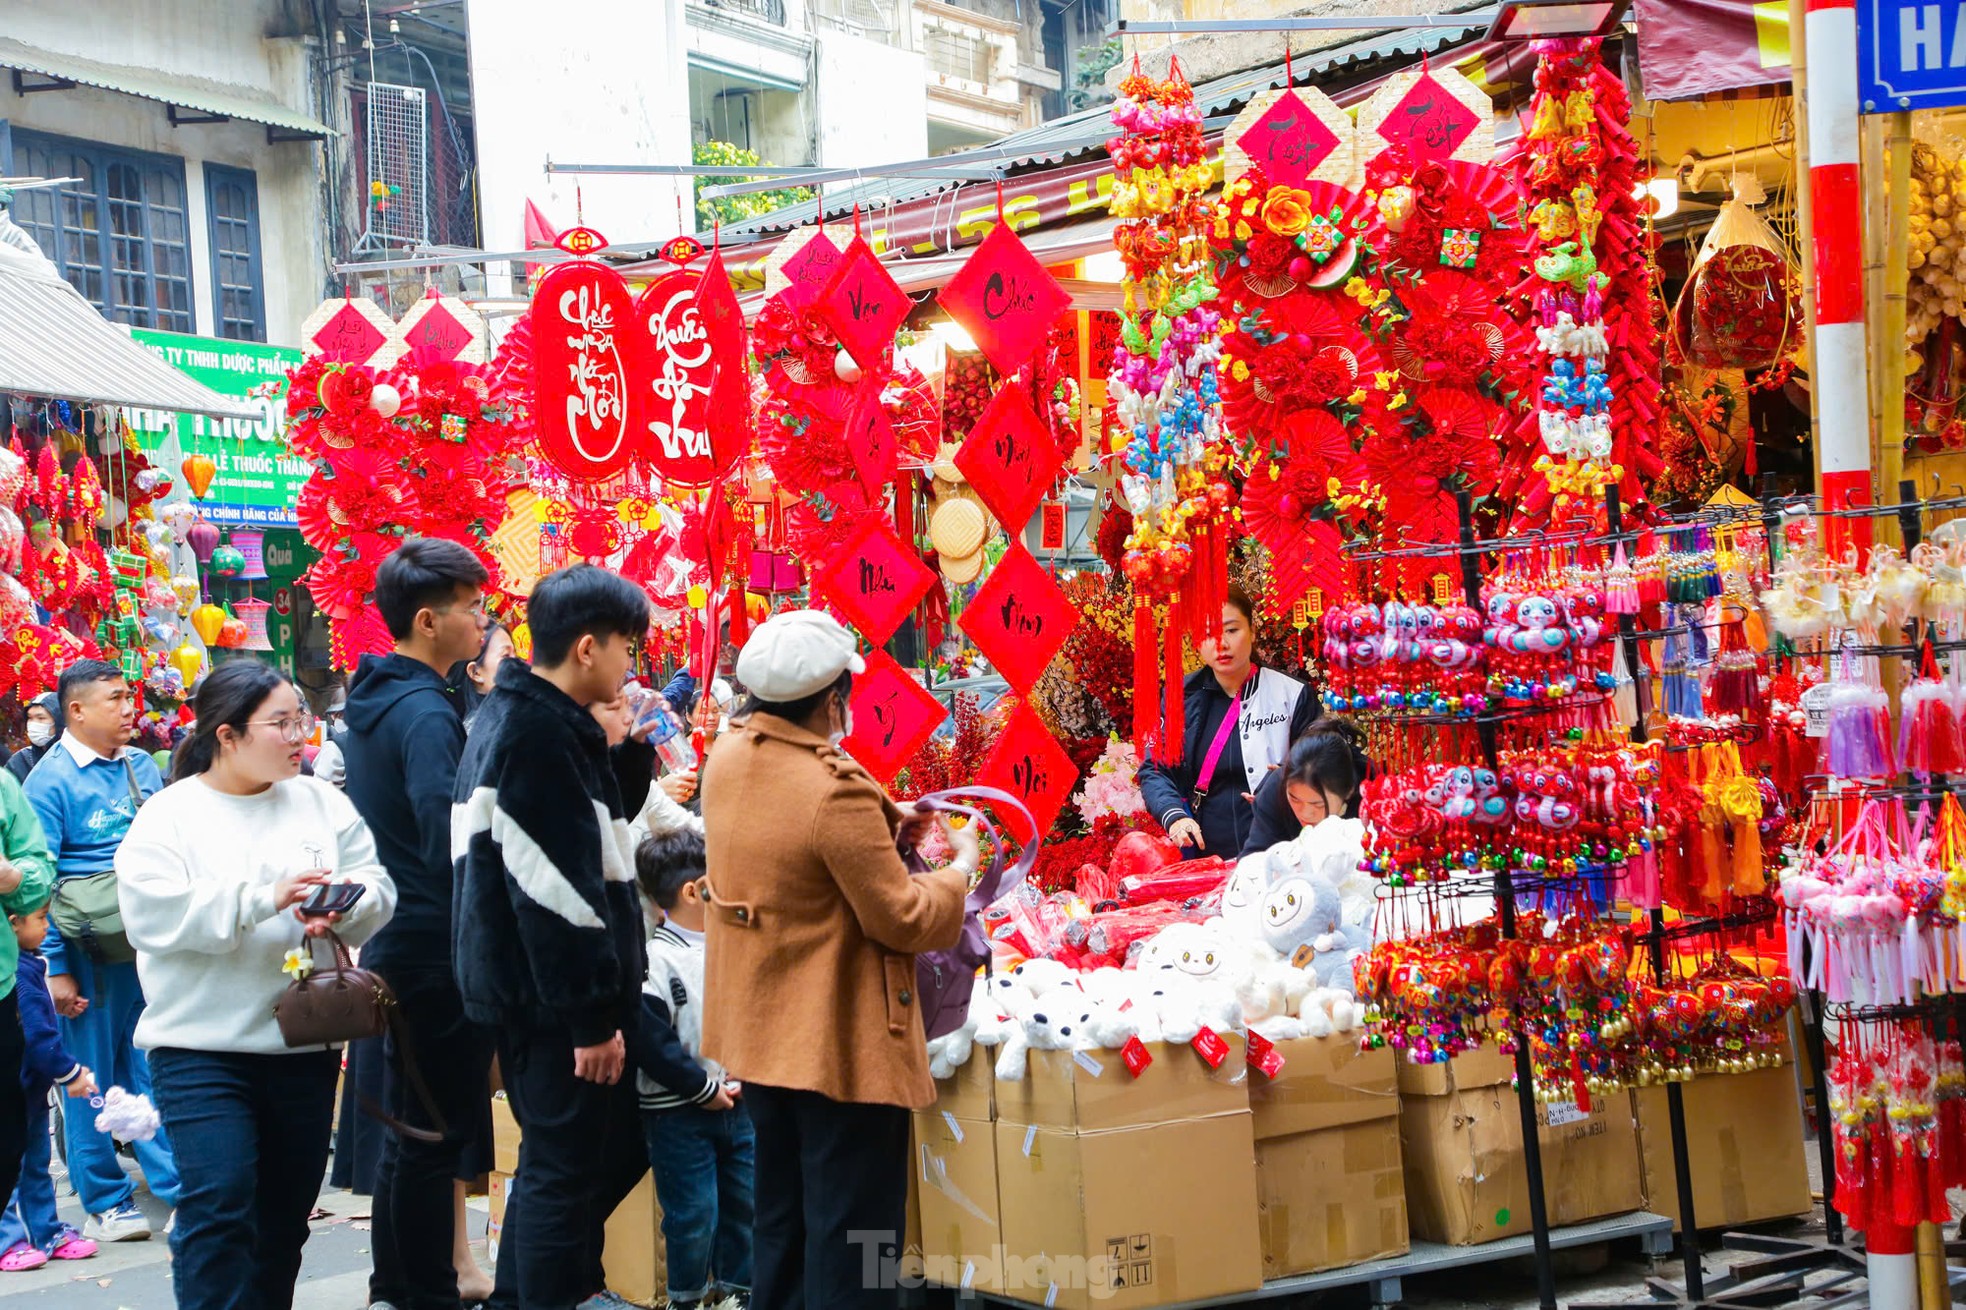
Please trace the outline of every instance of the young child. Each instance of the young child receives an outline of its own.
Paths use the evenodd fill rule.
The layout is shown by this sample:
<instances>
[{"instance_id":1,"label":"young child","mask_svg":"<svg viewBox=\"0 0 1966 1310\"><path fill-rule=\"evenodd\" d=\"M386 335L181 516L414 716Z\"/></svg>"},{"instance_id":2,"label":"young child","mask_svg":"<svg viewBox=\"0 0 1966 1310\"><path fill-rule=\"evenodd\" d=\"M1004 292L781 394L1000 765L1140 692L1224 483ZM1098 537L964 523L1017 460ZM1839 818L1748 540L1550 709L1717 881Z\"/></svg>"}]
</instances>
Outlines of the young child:
<instances>
[{"instance_id":1,"label":"young child","mask_svg":"<svg viewBox=\"0 0 1966 1310\"><path fill-rule=\"evenodd\" d=\"M44 894L31 912L8 916L20 952L16 987L25 1048L21 1076L27 1099L28 1121L27 1144L17 1189L0 1223L0 1272L20 1272L42 1267L50 1260L81 1260L96 1255L97 1245L59 1219L50 1168L50 1087L60 1084L68 1097L83 1102L69 1112L94 1115L86 1103L98 1090L92 1073L69 1055L62 1043L46 978L46 961L39 951L48 932L48 899Z\"/></svg>"},{"instance_id":2,"label":"young child","mask_svg":"<svg viewBox=\"0 0 1966 1310\"><path fill-rule=\"evenodd\" d=\"M650 1161L654 1174L667 1253L669 1305L679 1308L703 1305L715 1295L743 1300L751 1287L754 1141L751 1122L740 1101L741 1087L701 1054L705 908L700 884L706 870L701 832L680 830L643 840L636 851L636 875L643 893L668 916L650 937L642 1017L631 1046Z\"/></svg>"}]
</instances>

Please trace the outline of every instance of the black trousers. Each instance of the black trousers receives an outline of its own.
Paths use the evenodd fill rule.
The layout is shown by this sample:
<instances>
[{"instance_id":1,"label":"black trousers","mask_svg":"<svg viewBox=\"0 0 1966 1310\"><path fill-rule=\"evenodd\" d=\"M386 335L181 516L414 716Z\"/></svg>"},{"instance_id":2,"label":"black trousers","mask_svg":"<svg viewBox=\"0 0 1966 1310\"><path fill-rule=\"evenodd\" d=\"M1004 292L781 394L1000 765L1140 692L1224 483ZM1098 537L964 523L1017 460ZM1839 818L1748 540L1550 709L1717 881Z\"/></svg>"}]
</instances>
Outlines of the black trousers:
<instances>
[{"instance_id":1,"label":"black trousers","mask_svg":"<svg viewBox=\"0 0 1966 1310\"><path fill-rule=\"evenodd\" d=\"M493 1042L489 1032L468 1020L447 961L434 968L386 964L375 966L395 992L418 1068L447 1129L443 1141L427 1143L386 1131L373 1197L373 1272L370 1282L370 1300L387 1302L405 1310L459 1310L457 1275L453 1263L454 1184L462 1154L474 1136L489 1093L489 1071ZM385 1106L401 1123L432 1130L436 1125L403 1074L403 1054L393 1033L386 1040Z\"/></svg>"},{"instance_id":2,"label":"black trousers","mask_svg":"<svg viewBox=\"0 0 1966 1310\"><path fill-rule=\"evenodd\" d=\"M754 1124L756 1160L753 1310L892 1310L898 1303L899 1251L905 1232L909 1117L900 1107L838 1102L815 1093L746 1083L742 1094Z\"/></svg>"},{"instance_id":3,"label":"black trousers","mask_svg":"<svg viewBox=\"0 0 1966 1310\"><path fill-rule=\"evenodd\" d=\"M632 1068L613 1086L584 1082L573 1075L573 1046L568 1032L501 1030L497 1043L502 1078L521 1136L519 1167L508 1199L491 1307L501 1310L568 1310L605 1287L602 1265L603 1225L648 1170Z\"/></svg>"},{"instance_id":4,"label":"black trousers","mask_svg":"<svg viewBox=\"0 0 1966 1310\"><path fill-rule=\"evenodd\" d=\"M20 1081L24 1054L24 1038L19 1021L17 994L10 991L0 1002L0 1183L11 1197L19 1179L27 1136L27 1100Z\"/></svg>"}]
</instances>

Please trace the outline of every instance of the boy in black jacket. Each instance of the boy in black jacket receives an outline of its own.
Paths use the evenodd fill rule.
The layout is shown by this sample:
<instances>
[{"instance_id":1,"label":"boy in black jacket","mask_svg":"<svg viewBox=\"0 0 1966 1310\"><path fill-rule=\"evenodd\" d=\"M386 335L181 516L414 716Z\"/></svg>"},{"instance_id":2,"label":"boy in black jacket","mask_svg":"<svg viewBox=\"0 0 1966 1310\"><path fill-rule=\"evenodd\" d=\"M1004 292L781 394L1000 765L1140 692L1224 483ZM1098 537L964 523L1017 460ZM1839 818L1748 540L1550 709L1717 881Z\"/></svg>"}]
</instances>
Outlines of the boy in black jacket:
<instances>
[{"instance_id":1,"label":"boy in black jacket","mask_svg":"<svg viewBox=\"0 0 1966 1310\"><path fill-rule=\"evenodd\" d=\"M617 695L650 617L645 593L618 575L590 565L577 565L552 573L534 588L528 607L535 667L508 658L478 714L458 772L452 823L458 873L453 933L456 974L467 1016L496 1030L502 1077L522 1134L518 1175L508 1206L493 1305L530 1310L569 1310L597 1291L599 1231L620 1193L609 1160L638 1157L633 1081L624 1082L624 1032L635 1027L643 969L642 926L628 821L643 805L653 776L654 750L636 738L610 752L604 731L586 707Z\"/></svg>"},{"instance_id":2,"label":"boy in black jacket","mask_svg":"<svg viewBox=\"0 0 1966 1310\"><path fill-rule=\"evenodd\" d=\"M444 675L457 659L475 657L487 622L481 595L488 571L468 549L450 540L414 538L403 543L378 569L374 602L396 645L391 655L362 657L344 705L345 791L375 837L378 856L398 889L398 913L363 950L363 962L391 984L433 1100L449 1131L436 1143L386 1133L375 1185L373 1263L369 1297L373 1310L457 1310L459 1277L453 1264L454 1183L462 1152L488 1101L491 1036L465 1016L450 960L453 872L450 843L451 802L466 731ZM404 1078L401 1053L392 1035L386 1042L385 1105L401 1121L426 1130L437 1127Z\"/></svg>"}]
</instances>

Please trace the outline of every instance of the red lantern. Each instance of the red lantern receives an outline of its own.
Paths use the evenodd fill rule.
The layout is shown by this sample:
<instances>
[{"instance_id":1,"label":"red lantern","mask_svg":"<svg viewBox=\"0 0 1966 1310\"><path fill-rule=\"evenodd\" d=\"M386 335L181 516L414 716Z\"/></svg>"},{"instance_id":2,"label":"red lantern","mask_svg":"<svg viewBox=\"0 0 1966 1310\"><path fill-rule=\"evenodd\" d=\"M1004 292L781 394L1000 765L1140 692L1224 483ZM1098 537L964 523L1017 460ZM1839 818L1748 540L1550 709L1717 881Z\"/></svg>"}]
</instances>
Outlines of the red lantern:
<instances>
[{"instance_id":1,"label":"red lantern","mask_svg":"<svg viewBox=\"0 0 1966 1310\"><path fill-rule=\"evenodd\" d=\"M648 286L635 306L636 335L645 353L647 369L635 378L647 418L646 458L666 482L694 486L707 485L718 473L712 455L709 414L711 389L716 368L710 333L701 319L696 302L700 278L680 270L658 278Z\"/></svg>"},{"instance_id":2,"label":"red lantern","mask_svg":"<svg viewBox=\"0 0 1966 1310\"><path fill-rule=\"evenodd\" d=\"M602 481L622 473L644 452L647 431L644 403L634 380L647 375L640 332L635 327L635 305L621 276L608 267L586 261L558 264L542 278L533 311L533 416L541 447L560 472L578 482Z\"/></svg>"}]
</instances>

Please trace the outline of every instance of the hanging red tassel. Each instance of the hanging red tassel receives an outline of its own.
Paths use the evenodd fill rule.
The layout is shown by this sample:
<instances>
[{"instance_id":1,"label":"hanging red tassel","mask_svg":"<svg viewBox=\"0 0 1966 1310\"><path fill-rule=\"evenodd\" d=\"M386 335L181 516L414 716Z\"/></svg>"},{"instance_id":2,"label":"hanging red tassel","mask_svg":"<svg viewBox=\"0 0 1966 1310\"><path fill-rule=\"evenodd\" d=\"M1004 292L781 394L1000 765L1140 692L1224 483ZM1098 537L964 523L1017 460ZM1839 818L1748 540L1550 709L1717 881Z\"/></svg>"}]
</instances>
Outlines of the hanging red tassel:
<instances>
[{"instance_id":1,"label":"hanging red tassel","mask_svg":"<svg viewBox=\"0 0 1966 1310\"><path fill-rule=\"evenodd\" d=\"M1170 763L1180 760L1185 748L1185 712L1184 699L1183 634L1179 626L1169 622L1165 632L1164 713L1165 724L1161 758Z\"/></svg>"},{"instance_id":2,"label":"hanging red tassel","mask_svg":"<svg viewBox=\"0 0 1966 1310\"><path fill-rule=\"evenodd\" d=\"M1143 763L1150 759L1158 741L1159 713L1159 671L1152 609L1144 598L1135 598L1133 643L1134 657L1133 701L1134 713L1133 738L1137 759Z\"/></svg>"},{"instance_id":3,"label":"hanging red tassel","mask_svg":"<svg viewBox=\"0 0 1966 1310\"><path fill-rule=\"evenodd\" d=\"M745 588L740 584L734 584L729 591L729 618L731 643L740 651L749 639L749 622Z\"/></svg>"}]
</instances>

